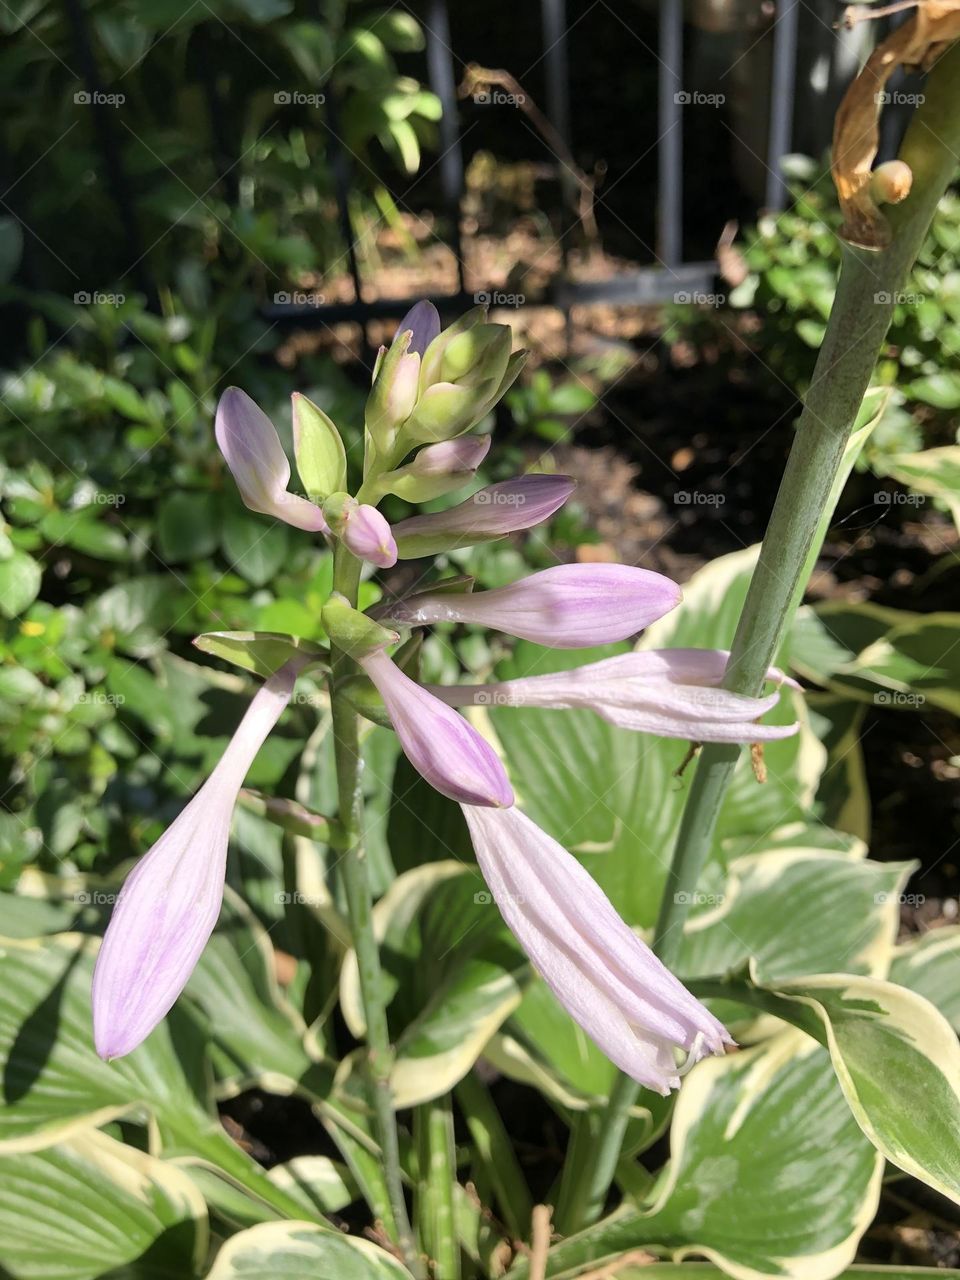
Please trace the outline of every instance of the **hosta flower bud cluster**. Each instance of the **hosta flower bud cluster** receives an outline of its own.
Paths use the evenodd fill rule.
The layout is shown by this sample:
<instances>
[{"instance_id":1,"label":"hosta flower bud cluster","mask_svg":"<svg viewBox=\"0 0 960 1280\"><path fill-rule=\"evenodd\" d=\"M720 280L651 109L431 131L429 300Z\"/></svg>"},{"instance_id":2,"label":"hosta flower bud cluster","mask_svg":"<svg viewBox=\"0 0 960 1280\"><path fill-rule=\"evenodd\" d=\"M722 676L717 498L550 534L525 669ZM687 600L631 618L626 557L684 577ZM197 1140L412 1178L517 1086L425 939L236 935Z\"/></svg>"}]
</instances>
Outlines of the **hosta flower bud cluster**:
<instances>
[{"instance_id":1,"label":"hosta flower bud cluster","mask_svg":"<svg viewBox=\"0 0 960 1280\"><path fill-rule=\"evenodd\" d=\"M244 775L307 663L330 662L331 693L392 726L408 759L432 787L462 805L479 865L515 937L560 1003L621 1069L651 1088L665 1093L679 1084L679 1057L721 1052L728 1038L722 1026L667 970L624 921L578 861L523 814L497 749L455 708L473 705L590 709L619 727L699 742L761 742L792 734L797 726L756 723L779 700L777 690L754 700L721 689L726 653L685 649L625 652L574 669L509 681L436 687L419 683L416 669L395 650L404 633L439 624L475 625L552 648L572 649L626 641L679 605L679 587L658 573L634 566L559 564L493 590L472 591L470 582L435 575L425 585L366 614L355 607L359 561L387 570L400 558L426 558L528 529L549 519L574 491L570 477L531 473L477 488L469 498L438 513L418 514L390 525L378 505L390 493L417 504L470 484L487 455L490 437L470 435L518 375L524 354L512 353L509 327L489 323L479 307L444 330L433 306L421 302L405 317L391 346L380 352L366 411L364 473L357 492L350 491L346 451L335 423L305 396L293 396L293 441L304 494L290 492L290 465L272 421L241 390L226 391L217 410L216 438L243 500L251 509L332 541L338 586L321 611L331 650L289 659L262 687L213 775L127 879L104 942L93 985L96 1044L106 1058L129 1052L163 1017L182 989L214 925L220 907L231 815ZM786 678L773 668L768 679L779 686Z\"/></svg>"}]
</instances>

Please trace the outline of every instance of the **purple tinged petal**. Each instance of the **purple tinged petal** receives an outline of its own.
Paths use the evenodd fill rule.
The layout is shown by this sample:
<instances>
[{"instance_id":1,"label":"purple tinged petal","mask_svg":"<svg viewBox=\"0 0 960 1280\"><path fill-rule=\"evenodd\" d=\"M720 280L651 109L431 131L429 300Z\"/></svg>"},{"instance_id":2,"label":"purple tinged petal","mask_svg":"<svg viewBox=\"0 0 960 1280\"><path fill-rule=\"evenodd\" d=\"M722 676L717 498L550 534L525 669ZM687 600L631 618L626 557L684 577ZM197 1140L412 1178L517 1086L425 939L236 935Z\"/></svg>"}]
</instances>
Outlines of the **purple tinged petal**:
<instances>
[{"instance_id":1,"label":"purple tinged petal","mask_svg":"<svg viewBox=\"0 0 960 1280\"><path fill-rule=\"evenodd\" d=\"M440 476L455 473L476 471L488 453L492 442L491 437L487 436L467 436L426 446L419 451L409 465L410 471L418 476Z\"/></svg>"},{"instance_id":2,"label":"purple tinged petal","mask_svg":"<svg viewBox=\"0 0 960 1280\"><path fill-rule=\"evenodd\" d=\"M427 300L421 300L412 307L398 324L397 334L408 330L412 332L412 337L408 351L422 356L430 344L441 332L441 321L436 306ZM419 363L417 368L419 376Z\"/></svg>"},{"instance_id":3,"label":"purple tinged petal","mask_svg":"<svg viewBox=\"0 0 960 1280\"><path fill-rule=\"evenodd\" d=\"M319 508L301 496L289 493L290 465L272 422L253 400L238 388L230 387L221 396L216 413L215 434L218 445L233 476L245 505L252 510L265 514L307 531L327 531L327 525Z\"/></svg>"},{"instance_id":4,"label":"purple tinged petal","mask_svg":"<svg viewBox=\"0 0 960 1280\"><path fill-rule=\"evenodd\" d=\"M642 1084L664 1095L680 1083L673 1049L684 1049L693 1057L722 1052L731 1039L724 1028L683 986L624 922L595 881L574 857L516 808L498 810L463 807L480 868L506 922L558 1001L615 1065Z\"/></svg>"},{"instance_id":5,"label":"purple tinged petal","mask_svg":"<svg viewBox=\"0 0 960 1280\"><path fill-rule=\"evenodd\" d=\"M381 568L389 568L396 564L398 556L396 543L389 523L377 509L367 504L357 504L347 515L340 535L344 543L353 554Z\"/></svg>"},{"instance_id":6,"label":"purple tinged petal","mask_svg":"<svg viewBox=\"0 0 960 1280\"><path fill-rule=\"evenodd\" d=\"M670 611L681 601L680 587L662 575L635 567L606 564L557 566L536 573L505 587L458 596L427 592L391 604L384 612L393 622L408 625L423 625L446 621L475 623L550 647L577 648L625 640Z\"/></svg>"},{"instance_id":7,"label":"purple tinged petal","mask_svg":"<svg viewBox=\"0 0 960 1280\"><path fill-rule=\"evenodd\" d=\"M360 659L360 664L378 689L407 758L428 783L442 794L465 805L505 807L514 804L513 792L502 765L493 749L467 721L407 676L381 650Z\"/></svg>"},{"instance_id":8,"label":"purple tinged petal","mask_svg":"<svg viewBox=\"0 0 960 1280\"><path fill-rule=\"evenodd\" d=\"M621 728L701 742L741 743L777 740L797 733L799 725L761 725L753 722L778 704L779 691L757 699L720 689L729 653L717 650L680 649L639 651L615 656L571 670L476 686L439 687L432 690L450 705L527 706L558 709L587 708ZM767 679L779 685L800 686L776 668L769 668Z\"/></svg>"},{"instance_id":9,"label":"purple tinged petal","mask_svg":"<svg viewBox=\"0 0 960 1280\"><path fill-rule=\"evenodd\" d=\"M183 990L216 923L221 907L231 818L243 780L259 750L292 695L299 662L291 662L269 678L255 696L232 739L207 781L126 879L115 906L96 963L92 987L94 1038L97 1054L109 1061L134 1050L165 1016Z\"/></svg>"},{"instance_id":10,"label":"purple tinged petal","mask_svg":"<svg viewBox=\"0 0 960 1280\"><path fill-rule=\"evenodd\" d=\"M460 504L442 512L413 517L398 523L395 528L395 537L448 535L456 541L469 545L470 538L500 536L536 526L552 516L566 501L576 486L576 482L568 476L533 473L483 488Z\"/></svg>"}]
</instances>

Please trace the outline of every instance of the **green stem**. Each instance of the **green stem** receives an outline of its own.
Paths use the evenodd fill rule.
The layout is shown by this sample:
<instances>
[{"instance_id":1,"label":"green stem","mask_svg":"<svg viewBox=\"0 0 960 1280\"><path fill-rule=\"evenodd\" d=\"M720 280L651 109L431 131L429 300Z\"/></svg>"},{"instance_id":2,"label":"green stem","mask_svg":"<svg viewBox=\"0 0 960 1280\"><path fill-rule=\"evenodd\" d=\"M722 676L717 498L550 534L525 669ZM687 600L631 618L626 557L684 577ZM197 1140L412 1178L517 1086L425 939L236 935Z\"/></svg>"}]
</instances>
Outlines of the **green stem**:
<instances>
[{"instance_id":1,"label":"green stem","mask_svg":"<svg viewBox=\"0 0 960 1280\"><path fill-rule=\"evenodd\" d=\"M360 774L361 762L358 715L340 691L343 681L356 673L355 663L347 654L331 645L331 707L339 803L339 821L346 847L339 864L346 899L353 943L356 952L366 1028L369 1085L389 1197L397 1229L397 1242L409 1268L417 1278L425 1274L414 1244L403 1191L397 1127L390 1082L393 1054L389 1035L380 958L372 921L372 897L364 841L364 810ZM361 564L340 543L335 551L333 588L356 607Z\"/></svg>"},{"instance_id":2,"label":"green stem","mask_svg":"<svg viewBox=\"0 0 960 1280\"><path fill-rule=\"evenodd\" d=\"M526 1239L530 1231L533 1201L504 1124L487 1088L474 1072L469 1072L456 1087L456 1097L464 1116L480 1162L486 1168L497 1202L501 1218L516 1240Z\"/></svg>"},{"instance_id":3,"label":"green stem","mask_svg":"<svg viewBox=\"0 0 960 1280\"><path fill-rule=\"evenodd\" d=\"M913 191L904 203L885 211L893 231L890 247L879 254L845 248L834 303L782 481L733 642L723 687L752 696L761 692L768 667L773 664L803 594L815 544L842 463L847 442L878 359L896 302L928 231L938 203L954 173L960 151L960 46L954 46L939 62L926 83L925 100L915 113L899 155L913 171ZM668 967L678 967L688 907L712 848L718 818L741 748L709 743L702 749L681 822L656 927L653 949ZM601 1212L614 1175L630 1111L640 1089L622 1074L613 1086L594 1147L593 1160L579 1170L570 1169L567 1202L573 1207L565 1228L570 1232L592 1221Z\"/></svg>"},{"instance_id":4,"label":"green stem","mask_svg":"<svg viewBox=\"0 0 960 1280\"><path fill-rule=\"evenodd\" d=\"M417 1224L421 1248L432 1261L432 1274L439 1280L460 1280L460 1253L455 1224L453 1191L456 1181L453 1118L450 1095L448 1094L416 1108L415 1129L418 1173L417 1188Z\"/></svg>"}]
</instances>

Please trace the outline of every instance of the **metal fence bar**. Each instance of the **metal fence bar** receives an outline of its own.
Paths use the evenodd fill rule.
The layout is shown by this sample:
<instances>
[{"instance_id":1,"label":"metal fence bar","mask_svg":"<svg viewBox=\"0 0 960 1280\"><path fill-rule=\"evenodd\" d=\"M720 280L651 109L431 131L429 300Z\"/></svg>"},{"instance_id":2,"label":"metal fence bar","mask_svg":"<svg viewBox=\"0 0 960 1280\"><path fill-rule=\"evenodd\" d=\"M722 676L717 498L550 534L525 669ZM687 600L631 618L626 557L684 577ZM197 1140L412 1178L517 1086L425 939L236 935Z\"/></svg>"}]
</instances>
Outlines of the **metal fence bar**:
<instances>
[{"instance_id":1,"label":"metal fence bar","mask_svg":"<svg viewBox=\"0 0 960 1280\"><path fill-rule=\"evenodd\" d=\"M682 127L683 107L681 94L683 55L683 0L659 0L659 20L658 130L657 251L662 263L670 268L682 261L683 143Z\"/></svg>"},{"instance_id":2,"label":"metal fence bar","mask_svg":"<svg viewBox=\"0 0 960 1280\"><path fill-rule=\"evenodd\" d=\"M569 93L569 65L567 47L566 0L542 0L542 25L545 54L547 117L569 148L571 137Z\"/></svg>"},{"instance_id":3,"label":"metal fence bar","mask_svg":"<svg viewBox=\"0 0 960 1280\"><path fill-rule=\"evenodd\" d=\"M446 0L430 0L426 30L426 51L429 81L442 106L440 125L441 156L439 163L443 199L451 222L451 242L456 256L458 288L461 293L465 292L465 271L460 220L460 204L464 188L464 170L455 75L448 12Z\"/></svg>"},{"instance_id":4,"label":"metal fence bar","mask_svg":"<svg viewBox=\"0 0 960 1280\"><path fill-rule=\"evenodd\" d=\"M765 205L769 210L778 211L784 208L788 198L788 189L781 171L781 160L790 150L792 135L800 0L779 0L783 7L773 26L773 52L770 95L770 117L768 139L767 174L765 189Z\"/></svg>"}]
</instances>

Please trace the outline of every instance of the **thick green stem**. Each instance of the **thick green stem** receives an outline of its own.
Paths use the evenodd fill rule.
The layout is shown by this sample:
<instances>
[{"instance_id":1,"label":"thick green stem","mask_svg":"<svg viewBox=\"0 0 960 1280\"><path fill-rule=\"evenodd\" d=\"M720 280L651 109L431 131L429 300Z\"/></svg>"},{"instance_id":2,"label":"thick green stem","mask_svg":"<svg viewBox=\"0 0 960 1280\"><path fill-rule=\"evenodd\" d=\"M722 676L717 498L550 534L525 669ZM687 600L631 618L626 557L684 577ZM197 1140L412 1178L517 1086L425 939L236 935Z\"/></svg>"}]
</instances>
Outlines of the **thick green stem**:
<instances>
[{"instance_id":1,"label":"thick green stem","mask_svg":"<svg viewBox=\"0 0 960 1280\"><path fill-rule=\"evenodd\" d=\"M737 693L758 695L804 592L815 545L855 420L875 367L897 300L927 233L937 205L955 171L960 145L960 45L944 55L928 79L924 104L915 113L899 156L913 170L913 188L906 202L885 212L893 230L891 246L879 254L845 248L835 300L774 508L731 649L724 686ZM675 846L655 933L654 948L666 965L677 968L689 905L713 845L717 820L740 753L740 747L705 745L697 764ZM601 1212L614 1175L630 1109L640 1091L635 1083L622 1075L613 1086L589 1164L568 1172L575 1185L565 1189L568 1233L594 1220Z\"/></svg>"},{"instance_id":2,"label":"thick green stem","mask_svg":"<svg viewBox=\"0 0 960 1280\"><path fill-rule=\"evenodd\" d=\"M339 864L347 904L353 944L356 951L367 1038L367 1063L371 1097L389 1197L397 1228L398 1244L413 1275L423 1277L424 1271L412 1237L403 1190L397 1129L390 1082L393 1054L389 1035L380 958L372 921L372 897L364 841L364 808L360 776L361 764L358 715L340 691L343 682L356 672L355 662L345 653L331 645L331 705L339 799L339 821L346 847ZM361 563L340 544L335 551L334 589L356 606Z\"/></svg>"}]
</instances>

